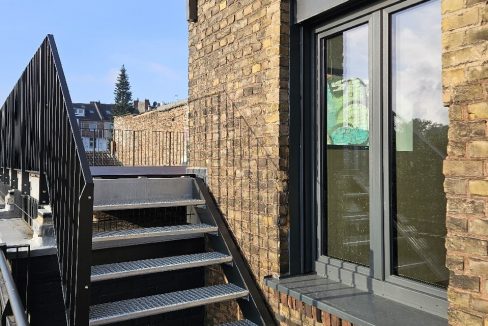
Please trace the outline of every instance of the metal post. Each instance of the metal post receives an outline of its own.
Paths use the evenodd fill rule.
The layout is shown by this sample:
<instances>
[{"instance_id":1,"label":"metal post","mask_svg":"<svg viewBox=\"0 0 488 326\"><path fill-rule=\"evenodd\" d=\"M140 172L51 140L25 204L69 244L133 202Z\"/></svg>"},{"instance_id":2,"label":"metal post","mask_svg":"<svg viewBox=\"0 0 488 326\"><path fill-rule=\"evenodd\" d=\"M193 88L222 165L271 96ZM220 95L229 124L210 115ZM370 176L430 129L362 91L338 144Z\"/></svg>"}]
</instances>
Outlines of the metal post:
<instances>
[{"instance_id":1,"label":"metal post","mask_svg":"<svg viewBox=\"0 0 488 326\"><path fill-rule=\"evenodd\" d=\"M172 148L172 132L169 132L169 166L173 165L172 164L173 159Z\"/></svg>"},{"instance_id":2,"label":"metal post","mask_svg":"<svg viewBox=\"0 0 488 326\"><path fill-rule=\"evenodd\" d=\"M135 157L136 155L135 150L136 152L135 145L135 135L136 133L134 129L132 132L132 157L133 155L132 160L132 165L135 166Z\"/></svg>"}]
</instances>

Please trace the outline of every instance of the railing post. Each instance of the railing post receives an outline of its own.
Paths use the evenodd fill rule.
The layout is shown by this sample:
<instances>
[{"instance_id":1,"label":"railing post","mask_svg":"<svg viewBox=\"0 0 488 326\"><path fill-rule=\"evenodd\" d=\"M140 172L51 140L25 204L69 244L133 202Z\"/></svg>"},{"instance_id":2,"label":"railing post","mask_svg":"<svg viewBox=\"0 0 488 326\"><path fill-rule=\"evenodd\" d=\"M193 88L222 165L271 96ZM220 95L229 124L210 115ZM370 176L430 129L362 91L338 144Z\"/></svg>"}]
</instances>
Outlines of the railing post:
<instances>
[{"instance_id":1,"label":"railing post","mask_svg":"<svg viewBox=\"0 0 488 326\"><path fill-rule=\"evenodd\" d=\"M75 320L74 326L89 325L90 291L91 258L92 234L92 225L93 203L93 183L85 184L85 188L81 193L79 201L79 208L78 233L84 236L79 236L77 239L78 257L77 256L78 261L83 263L78 264L78 268L76 278L76 291L77 295L76 304L76 311L74 312Z\"/></svg>"},{"instance_id":2,"label":"railing post","mask_svg":"<svg viewBox=\"0 0 488 326\"><path fill-rule=\"evenodd\" d=\"M169 132L169 166L173 165L172 164L173 159L172 144L172 132Z\"/></svg>"},{"instance_id":3,"label":"railing post","mask_svg":"<svg viewBox=\"0 0 488 326\"><path fill-rule=\"evenodd\" d=\"M136 133L134 129L132 132L132 157L133 155L132 160L132 165L135 166L136 149L135 146L135 135Z\"/></svg>"},{"instance_id":4,"label":"railing post","mask_svg":"<svg viewBox=\"0 0 488 326\"><path fill-rule=\"evenodd\" d=\"M39 112L38 131L39 148L37 153L39 161L39 203L42 205L46 205L50 203L46 177L45 172L46 156L45 132L46 118L46 112L49 108L47 98L47 85L39 80L39 102L38 108ZM47 74L47 69L46 64L47 54L42 50L39 55L39 73L41 78Z\"/></svg>"}]
</instances>

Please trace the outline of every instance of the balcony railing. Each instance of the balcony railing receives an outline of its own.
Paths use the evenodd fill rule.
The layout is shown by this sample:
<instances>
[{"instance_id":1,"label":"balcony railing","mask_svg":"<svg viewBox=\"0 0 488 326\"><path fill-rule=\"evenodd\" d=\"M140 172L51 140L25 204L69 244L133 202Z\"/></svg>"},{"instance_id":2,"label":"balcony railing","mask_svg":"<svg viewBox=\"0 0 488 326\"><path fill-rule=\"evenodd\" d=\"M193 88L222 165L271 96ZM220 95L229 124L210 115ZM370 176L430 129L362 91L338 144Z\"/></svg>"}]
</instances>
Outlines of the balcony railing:
<instances>
[{"instance_id":1,"label":"balcony railing","mask_svg":"<svg viewBox=\"0 0 488 326\"><path fill-rule=\"evenodd\" d=\"M187 152L188 148L188 133L181 131L153 130L132 130L110 129L97 129L81 128L80 130L90 166L181 166L187 164L188 156Z\"/></svg>"},{"instance_id":2,"label":"balcony railing","mask_svg":"<svg viewBox=\"0 0 488 326\"><path fill-rule=\"evenodd\" d=\"M40 179L39 193L39 203L51 205L57 245L58 258L68 325L88 325L91 254L93 195L93 182L78 126L72 108L72 104L53 36L48 35L24 71L1 109L0 116L0 170L2 181L12 188L21 188L23 194L30 194L29 173L37 173ZM20 179L23 184L18 185Z\"/></svg>"}]
</instances>

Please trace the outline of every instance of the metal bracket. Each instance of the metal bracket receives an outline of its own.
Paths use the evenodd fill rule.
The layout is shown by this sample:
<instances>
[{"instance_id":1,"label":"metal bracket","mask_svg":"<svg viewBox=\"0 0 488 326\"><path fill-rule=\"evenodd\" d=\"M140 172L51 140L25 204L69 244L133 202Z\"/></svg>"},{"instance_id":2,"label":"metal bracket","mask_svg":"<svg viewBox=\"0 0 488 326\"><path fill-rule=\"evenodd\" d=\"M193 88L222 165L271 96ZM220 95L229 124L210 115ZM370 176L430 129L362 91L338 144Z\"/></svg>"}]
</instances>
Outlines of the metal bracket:
<instances>
[{"instance_id":1,"label":"metal bracket","mask_svg":"<svg viewBox=\"0 0 488 326\"><path fill-rule=\"evenodd\" d=\"M17 174L15 170L11 169L8 170L9 180L9 184L11 188L16 189L17 189L18 185L18 183Z\"/></svg>"},{"instance_id":2,"label":"metal bracket","mask_svg":"<svg viewBox=\"0 0 488 326\"><path fill-rule=\"evenodd\" d=\"M47 184L46 177L44 174L40 174L39 177L39 204L42 205L48 205L49 203L49 196Z\"/></svg>"},{"instance_id":3,"label":"metal bracket","mask_svg":"<svg viewBox=\"0 0 488 326\"><path fill-rule=\"evenodd\" d=\"M28 172L23 171L21 177L22 182L21 189L22 195L30 195L31 186Z\"/></svg>"}]
</instances>

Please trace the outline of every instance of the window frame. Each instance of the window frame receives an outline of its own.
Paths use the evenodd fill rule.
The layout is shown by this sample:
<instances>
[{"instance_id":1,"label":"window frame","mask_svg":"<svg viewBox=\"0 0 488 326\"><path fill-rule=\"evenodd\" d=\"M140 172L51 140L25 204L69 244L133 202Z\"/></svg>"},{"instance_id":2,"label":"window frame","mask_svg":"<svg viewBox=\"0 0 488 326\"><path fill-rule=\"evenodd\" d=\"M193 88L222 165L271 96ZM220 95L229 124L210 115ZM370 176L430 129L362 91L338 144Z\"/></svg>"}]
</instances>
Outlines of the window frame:
<instances>
[{"instance_id":1,"label":"window frame","mask_svg":"<svg viewBox=\"0 0 488 326\"><path fill-rule=\"evenodd\" d=\"M395 13L420 4L430 0L389 0L341 17L330 23L311 29L310 41L311 51L310 87L312 91L310 133L314 141L311 150L315 168L311 192L314 204L311 213L314 219L316 236L313 246L316 251L314 269L318 274L394 300L407 304L443 317L447 316L447 290L394 275L392 265L392 248L390 206L389 176L391 123L391 77L390 73L391 53L391 16ZM323 243L326 242L324 225L326 210L326 191L322 190L325 186L324 154L325 144L323 140L325 105L323 88L324 64L324 43L327 38L363 24L367 24L369 37L368 44L370 91L369 89L370 120L369 179L370 212L370 268L327 256L322 254Z\"/></svg>"},{"instance_id":2,"label":"window frame","mask_svg":"<svg viewBox=\"0 0 488 326\"><path fill-rule=\"evenodd\" d=\"M317 158L316 161L316 171L317 171L315 188L316 193L317 203L325 203L327 194L326 185L325 142L323 138L325 130L325 120L323 116L326 111L326 102L323 90L325 86L324 83L325 65L323 61L325 53L325 41L329 38L338 35L342 32L364 25L368 25L368 35L369 39L368 50L368 77L371 82L373 79L373 58L372 29L371 27L374 22L373 15L368 15L344 24L328 29L317 34L316 39L317 54L316 59L316 70L318 87L316 93L315 129L319 131L317 134L316 145ZM342 260L324 255L322 253L326 239L326 226L321 222L325 220L327 212L324 205L317 205L316 211L317 221L317 232L318 236L317 249L319 261L325 261L337 263L342 262ZM370 139L369 160L369 184L371 188L372 171L374 168L372 160L379 161L373 157L373 146L377 146L377 139ZM378 129L378 126L373 126L373 121L377 121L376 112L370 111L369 128L371 132ZM371 272L369 267L347 262L343 263L355 265L365 273L370 274ZM369 96L369 107L372 108L372 104L373 94L372 93L373 87L370 87ZM373 231L371 217L370 219L370 239ZM372 256L370 256L370 267L372 264ZM370 217L372 207L370 205ZM372 201L370 196L370 203Z\"/></svg>"}]
</instances>

